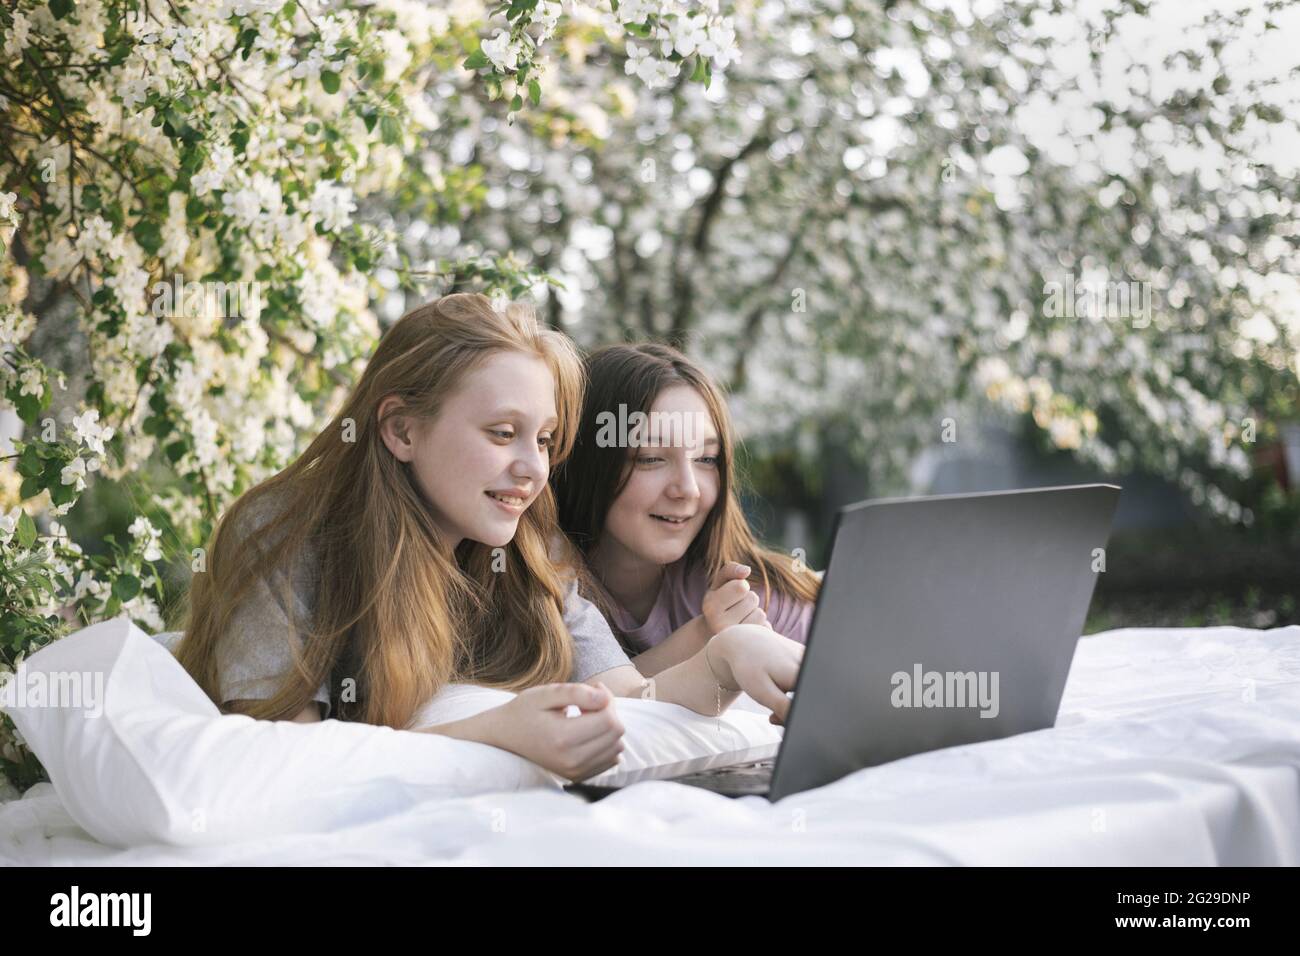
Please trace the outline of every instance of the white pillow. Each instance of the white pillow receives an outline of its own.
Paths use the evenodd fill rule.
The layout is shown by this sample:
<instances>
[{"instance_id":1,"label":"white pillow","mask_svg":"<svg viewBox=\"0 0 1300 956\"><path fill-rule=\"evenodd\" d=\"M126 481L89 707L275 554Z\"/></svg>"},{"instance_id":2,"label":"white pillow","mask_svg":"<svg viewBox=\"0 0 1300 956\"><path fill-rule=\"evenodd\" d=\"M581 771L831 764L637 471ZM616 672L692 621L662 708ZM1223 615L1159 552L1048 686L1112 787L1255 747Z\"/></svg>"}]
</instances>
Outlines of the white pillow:
<instances>
[{"instance_id":1,"label":"white pillow","mask_svg":"<svg viewBox=\"0 0 1300 956\"><path fill-rule=\"evenodd\" d=\"M383 815L427 799L555 784L553 776L521 757L487 745L361 723L332 720L314 724L258 720L240 715L223 715L169 652L123 617L83 629L38 651L24 662L22 683L88 672L87 687L102 679L103 700L78 702L89 706L31 706L5 706L26 742L45 767L62 802L76 822L102 843L121 846L155 843L190 845L227 843L280 833L321 831Z\"/></svg>"},{"instance_id":2,"label":"white pillow","mask_svg":"<svg viewBox=\"0 0 1300 956\"><path fill-rule=\"evenodd\" d=\"M324 832L394 813L425 800L532 787L557 787L558 778L523 758L491 746L441 736L335 720L306 724L222 714L169 652L124 617L83 629L44 648L26 660L17 680L27 687L85 673L86 698L56 706L17 699L4 705L25 741L44 765L64 806L81 827L101 842L119 847L159 842L174 845L220 844L285 833ZM626 729L624 765L631 768L776 741L781 733L759 713L729 712L720 720L702 717L675 705L621 698L617 704ZM496 705L507 692L453 684L424 708L412 727L452 719ZM102 680L102 697L92 690Z\"/></svg>"},{"instance_id":3,"label":"white pillow","mask_svg":"<svg viewBox=\"0 0 1300 956\"><path fill-rule=\"evenodd\" d=\"M780 741L782 730L768 722L769 711L744 695L720 717L704 716L677 704L637 698L616 698L615 705L625 730L624 747L617 770L638 770L646 767L677 762L695 757L742 750ZM425 727L461 719L502 704L516 696L511 692L473 685L453 684L443 689L411 722L410 727Z\"/></svg>"}]
</instances>

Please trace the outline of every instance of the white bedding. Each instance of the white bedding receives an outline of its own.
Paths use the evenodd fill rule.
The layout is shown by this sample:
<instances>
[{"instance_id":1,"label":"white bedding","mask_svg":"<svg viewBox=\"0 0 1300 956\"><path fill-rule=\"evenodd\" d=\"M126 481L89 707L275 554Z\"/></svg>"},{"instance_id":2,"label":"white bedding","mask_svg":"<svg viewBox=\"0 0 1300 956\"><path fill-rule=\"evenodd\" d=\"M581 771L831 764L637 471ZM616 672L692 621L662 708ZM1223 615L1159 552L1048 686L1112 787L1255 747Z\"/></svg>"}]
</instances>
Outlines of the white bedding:
<instances>
[{"instance_id":1,"label":"white bedding","mask_svg":"<svg viewBox=\"0 0 1300 956\"><path fill-rule=\"evenodd\" d=\"M0 807L0 863L13 865L294 864L847 864L1300 865L1300 626L1264 631L1231 628L1114 630L1080 640L1056 727L1042 732L931 753L864 770L831 785L772 804L761 798L731 799L670 783L641 783L593 805L555 790L530 790L403 804L326 833L273 836L231 845L189 847L147 846L124 850L99 844L73 821L48 783Z\"/></svg>"}]
</instances>

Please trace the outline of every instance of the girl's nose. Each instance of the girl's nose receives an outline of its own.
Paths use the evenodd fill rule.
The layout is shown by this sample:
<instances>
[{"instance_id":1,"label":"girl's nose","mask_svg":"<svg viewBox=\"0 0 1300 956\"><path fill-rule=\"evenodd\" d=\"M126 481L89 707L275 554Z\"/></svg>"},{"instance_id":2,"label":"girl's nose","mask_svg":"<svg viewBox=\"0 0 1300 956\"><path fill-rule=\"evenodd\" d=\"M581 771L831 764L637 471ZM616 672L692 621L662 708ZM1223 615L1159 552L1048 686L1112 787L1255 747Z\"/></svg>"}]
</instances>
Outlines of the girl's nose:
<instances>
[{"instance_id":1,"label":"girl's nose","mask_svg":"<svg viewBox=\"0 0 1300 956\"><path fill-rule=\"evenodd\" d=\"M530 452L527 447L522 450L515 463L513 475L518 478L527 478L537 482L544 481L548 474L548 459L546 451L534 444Z\"/></svg>"},{"instance_id":2,"label":"girl's nose","mask_svg":"<svg viewBox=\"0 0 1300 956\"><path fill-rule=\"evenodd\" d=\"M668 489L669 494L674 497L691 498L699 496L699 488L689 461L685 467L676 471Z\"/></svg>"}]
</instances>

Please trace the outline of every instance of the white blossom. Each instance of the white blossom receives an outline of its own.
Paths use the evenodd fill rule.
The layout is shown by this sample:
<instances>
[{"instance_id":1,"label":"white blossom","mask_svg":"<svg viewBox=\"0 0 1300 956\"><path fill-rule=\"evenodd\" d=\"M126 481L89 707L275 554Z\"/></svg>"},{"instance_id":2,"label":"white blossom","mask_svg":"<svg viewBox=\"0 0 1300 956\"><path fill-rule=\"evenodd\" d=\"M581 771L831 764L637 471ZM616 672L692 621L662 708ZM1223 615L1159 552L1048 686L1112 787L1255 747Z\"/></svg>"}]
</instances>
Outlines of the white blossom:
<instances>
[{"instance_id":1,"label":"white blossom","mask_svg":"<svg viewBox=\"0 0 1300 956\"><path fill-rule=\"evenodd\" d=\"M316 185L310 204L310 211L318 218L325 229L332 232L346 227L351 221L351 213L357 208L351 189L321 179Z\"/></svg>"},{"instance_id":2,"label":"white blossom","mask_svg":"<svg viewBox=\"0 0 1300 956\"><path fill-rule=\"evenodd\" d=\"M73 417L71 422L74 438L99 456L105 454L105 441L111 439L115 430L110 426L103 426L99 424L99 409L91 408L86 410L81 414Z\"/></svg>"},{"instance_id":3,"label":"white blossom","mask_svg":"<svg viewBox=\"0 0 1300 956\"><path fill-rule=\"evenodd\" d=\"M86 487L85 478L87 471L85 460L78 456L61 470L61 484L66 485L75 485L77 492L82 491Z\"/></svg>"},{"instance_id":4,"label":"white blossom","mask_svg":"<svg viewBox=\"0 0 1300 956\"><path fill-rule=\"evenodd\" d=\"M504 30L499 30L492 38L481 41L480 48L489 61L499 70L511 72L517 70L519 58L519 50L517 45L511 42L510 33Z\"/></svg>"}]
</instances>

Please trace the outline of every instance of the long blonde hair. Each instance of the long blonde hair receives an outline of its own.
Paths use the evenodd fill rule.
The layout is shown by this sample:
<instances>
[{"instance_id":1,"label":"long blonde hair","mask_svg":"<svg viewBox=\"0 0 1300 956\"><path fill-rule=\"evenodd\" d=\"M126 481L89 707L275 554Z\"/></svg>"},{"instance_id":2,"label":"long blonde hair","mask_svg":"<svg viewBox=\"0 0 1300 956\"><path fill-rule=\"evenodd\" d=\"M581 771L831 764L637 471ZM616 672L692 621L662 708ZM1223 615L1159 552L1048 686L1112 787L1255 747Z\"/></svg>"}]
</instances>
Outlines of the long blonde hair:
<instances>
[{"instance_id":1,"label":"long blonde hair","mask_svg":"<svg viewBox=\"0 0 1300 956\"><path fill-rule=\"evenodd\" d=\"M562 617L563 582L550 550L559 536L555 500L548 486L523 515L505 553L507 573L494 573L492 548L475 541L462 541L451 559L440 545L439 531L407 465L394 457L381 438L378 410L383 399L396 394L403 404L386 412L432 420L467 373L496 351L514 351L542 357L555 377L557 418L550 464L562 462L571 449L581 407L583 368L577 350L567 337L540 325L531 307L515 302L498 311L484 295L455 293L412 310L387 330L340 412L294 463L241 496L222 516L210 541L207 569L192 579L178 660L220 706L216 651L241 601L260 577L269 584L275 568L294 578L305 543L316 557L317 590L311 620L294 620L294 629L304 638L275 694L244 712L271 720L297 714L327 681L338 717L402 729L443 685L457 679L510 689L569 678L573 651ZM273 502L276 515L252 534L252 519ZM355 678L355 702L337 693L343 677Z\"/></svg>"}]
</instances>

